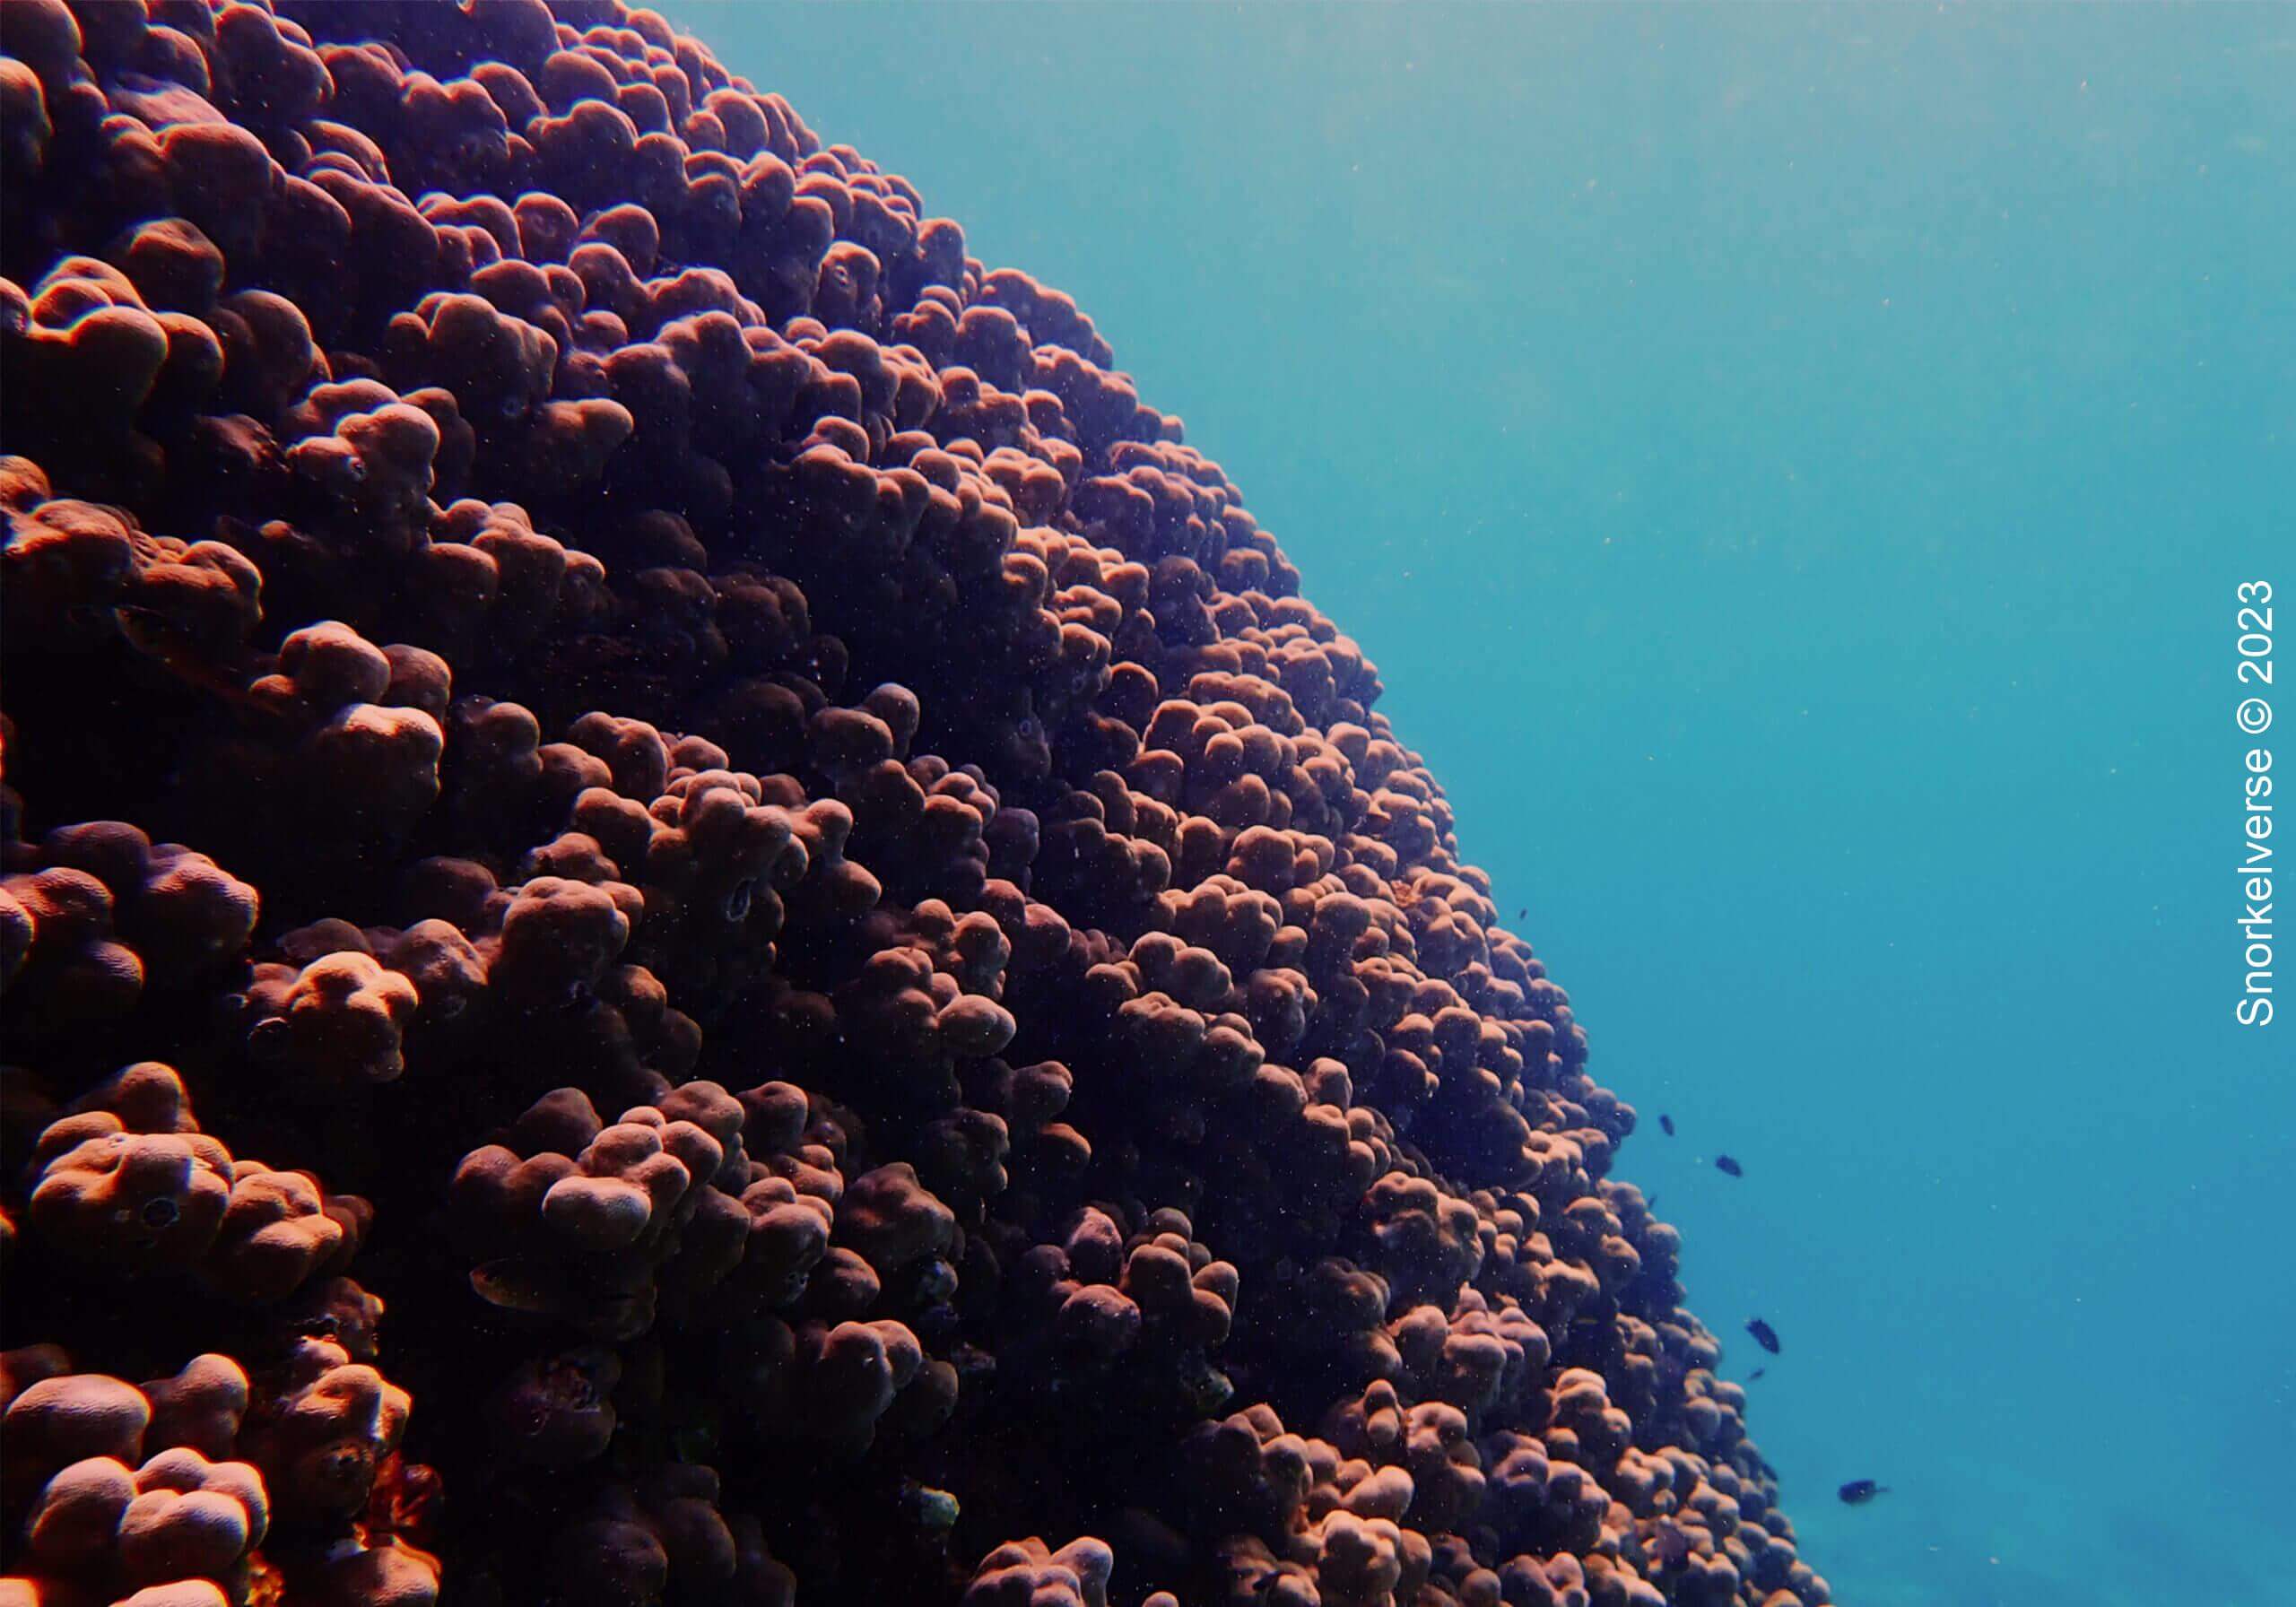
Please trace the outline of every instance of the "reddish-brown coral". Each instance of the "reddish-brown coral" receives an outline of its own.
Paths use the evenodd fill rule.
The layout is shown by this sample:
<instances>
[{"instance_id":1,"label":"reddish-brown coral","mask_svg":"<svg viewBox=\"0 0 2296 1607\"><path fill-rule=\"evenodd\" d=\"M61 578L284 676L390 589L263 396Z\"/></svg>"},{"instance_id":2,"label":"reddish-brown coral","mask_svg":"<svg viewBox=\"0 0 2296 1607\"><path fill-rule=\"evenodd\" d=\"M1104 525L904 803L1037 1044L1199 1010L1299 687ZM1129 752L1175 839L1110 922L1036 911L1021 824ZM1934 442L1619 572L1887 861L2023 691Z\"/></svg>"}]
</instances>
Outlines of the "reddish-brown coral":
<instances>
[{"instance_id":1,"label":"reddish-brown coral","mask_svg":"<svg viewBox=\"0 0 2296 1607\"><path fill-rule=\"evenodd\" d=\"M1300 594L1300 572L1068 297L976 259L916 191L622 0L8 0L0 6L0 1250L1 1562L35 1599L159 1607L517 1603L1822 1603L1711 1336L1681 1308L1678 1237L1607 1171L1635 1113L1588 1078L1584 1032L1459 847L1445 795L1378 712L1376 667Z\"/></svg>"}]
</instances>

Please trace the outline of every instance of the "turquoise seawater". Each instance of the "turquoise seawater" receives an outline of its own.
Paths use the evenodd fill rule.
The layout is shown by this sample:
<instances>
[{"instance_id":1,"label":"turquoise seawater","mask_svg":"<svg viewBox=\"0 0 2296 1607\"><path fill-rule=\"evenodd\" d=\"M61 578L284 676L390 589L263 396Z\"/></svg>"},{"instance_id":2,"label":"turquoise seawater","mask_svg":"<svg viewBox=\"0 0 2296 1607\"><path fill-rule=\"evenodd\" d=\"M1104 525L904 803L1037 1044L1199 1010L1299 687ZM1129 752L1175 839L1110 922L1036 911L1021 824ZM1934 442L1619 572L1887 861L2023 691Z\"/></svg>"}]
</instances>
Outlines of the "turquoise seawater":
<instances>
[{"instance_id":1,"label":"turquoise seawater","mask_svg":"<svg viewBox=\"0 0 2296 1607\"><path fill-rule=\"evenodd\" d=\"M1845 1603L2112 1607L2292 1603L2284 1477L2296 1432L2296 939L2281 942L2282 1021L2239 1028L2242 805L2234 586L2268 579L2296 606L2296 6L1530 8L1017 4L780 8L687 4L673 13L822 133L910 178L991 265L1018 265L1078 297L1154 405L1180 413L1387 679L1386 709L1449 790L1467 857L1487 868L1591 1031L1596 1074L1643 1113L1617 1167L1684 1229L1691 1304L1729 1343L1726 1375L1768 1361L1749 1412L1813 1561ZM2279 746L2296 773L2296 628L2282 626ZM1841 1507L1834 1486L1864 1476L1892 1487L1870 1507ZM1741 1333L1758 1314L1783 1337L1767 1359Z\"/></svg>"}]
</instances>

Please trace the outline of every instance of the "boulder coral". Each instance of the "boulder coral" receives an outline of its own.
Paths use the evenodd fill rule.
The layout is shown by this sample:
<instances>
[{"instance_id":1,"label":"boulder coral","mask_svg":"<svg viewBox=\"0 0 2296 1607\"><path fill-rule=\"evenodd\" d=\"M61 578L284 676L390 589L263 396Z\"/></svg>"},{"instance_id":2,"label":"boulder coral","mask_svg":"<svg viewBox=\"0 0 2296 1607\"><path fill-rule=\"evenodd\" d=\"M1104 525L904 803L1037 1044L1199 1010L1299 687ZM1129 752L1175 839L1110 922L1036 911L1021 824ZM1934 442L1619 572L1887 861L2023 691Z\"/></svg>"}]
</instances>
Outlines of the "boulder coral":
<instances>
[{"instance_id":1,"label":"boulder coral","mask_svg":"<svg viewBox=\"0 0 2296 1607\"><path fill-rule=\"evenodd\" d=\"M839 1602L1821 1607L1713 1335L1683 1308L1676 1236L1611 1168L1636 1112L1595 1082L1570 1001L1500 914L1437 783L1379 712L1376 666L1300 594L1300 572L1069 296L970 256L961 227L649 12L591 0L7 0L0 7L0 1555L6 1600L193 1607Z\"/></svg>"}]
</instances>

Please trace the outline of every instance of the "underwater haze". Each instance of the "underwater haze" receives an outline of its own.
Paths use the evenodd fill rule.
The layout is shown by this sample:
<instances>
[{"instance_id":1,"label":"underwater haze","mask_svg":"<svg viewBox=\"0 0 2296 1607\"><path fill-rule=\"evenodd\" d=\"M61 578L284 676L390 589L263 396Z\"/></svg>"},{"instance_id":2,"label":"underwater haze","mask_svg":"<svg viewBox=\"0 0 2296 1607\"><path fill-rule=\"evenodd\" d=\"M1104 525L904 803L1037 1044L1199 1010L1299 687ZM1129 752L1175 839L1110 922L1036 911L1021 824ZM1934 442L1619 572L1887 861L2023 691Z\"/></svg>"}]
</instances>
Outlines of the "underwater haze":
<instances>
[{"instance_id":1,"label":"underwater haze","mask_svg":"<svg viewBox=\"0 0 2296 1607\"><path fill-rule=\"evenodd\" d=\"M1141 383L1223 466L1389 687L1380 706L1449 792L1465 856L1485 866L1592 1035L1594 1074L1641 1112L1615 1168L1684 1229L1683 1283L1751 1394L1748 1416L1812 1562L1845 1603L2114 1607L2292 1603L2282 1483L2296 1411L2288 1179L2296 1132L2296 1020L2239 1027L2243 737L2233 726L2236 585L2261 578L2296 598L2296 9L2280 6L1528 8L1037 5L782 9L683 4L673 14L819 130L905 173L988 265L1017 265L1074 294ZM1834 1488L1860 1478L1887 1491L1854 1507ZM1758 1316L1781 1338L1774 1358L1743 1335Z\"/></svg>"}]
</instances>

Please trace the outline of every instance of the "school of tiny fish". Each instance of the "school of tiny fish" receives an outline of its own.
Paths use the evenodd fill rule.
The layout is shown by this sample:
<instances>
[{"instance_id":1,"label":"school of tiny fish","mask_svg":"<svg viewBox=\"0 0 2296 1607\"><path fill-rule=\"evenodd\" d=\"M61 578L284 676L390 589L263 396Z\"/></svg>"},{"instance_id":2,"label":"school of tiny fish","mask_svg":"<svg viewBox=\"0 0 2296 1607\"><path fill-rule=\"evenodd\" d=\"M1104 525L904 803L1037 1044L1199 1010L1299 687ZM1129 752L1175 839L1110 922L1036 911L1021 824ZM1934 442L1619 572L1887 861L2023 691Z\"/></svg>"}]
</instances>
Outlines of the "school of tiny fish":
<instances>
[{"instance_id":1,"label":"school of tiny fish","mask_svg":"<svg viewBox=\"0 0 2296 1607\"><path fill-rule=\"evenodd\" d=\"M1863 1506L1889 1490L1887 1487L1869 1479L1857 1479L1839 1486L1838 1498L1846 1505ZM1745 1330L1762 1350L1772 1355L1781 1354L1781 1345L1775 1329L1765 1319L1756 1316L1746 1321ZM1735 1178L1744 1177L1743 1163L1726 1152L1714 1156L1713 1166L1725 1175ZM1676 1125L1670 1113L1660 1112L1657 1120L1662 1132L1670 1138L1677 1135ZM1766 1377L1767 1366L1756 1366L1744 1377L1750 1383ZM1647 1208L1655 1212L1658 1197L1654 1192L1646 1202ZM1662 1556L1667 1547L1664 1531L1659 1537Z\"/></svg>"}]
</instances>

